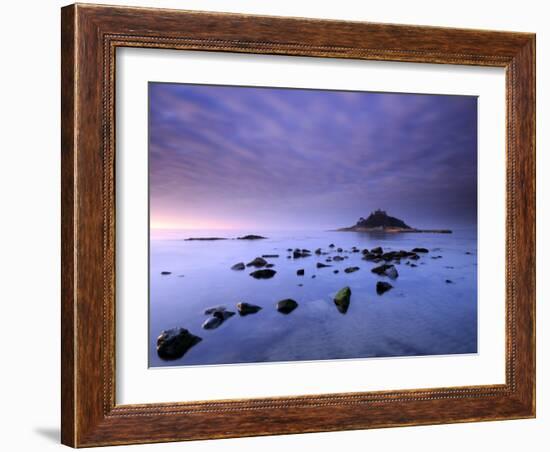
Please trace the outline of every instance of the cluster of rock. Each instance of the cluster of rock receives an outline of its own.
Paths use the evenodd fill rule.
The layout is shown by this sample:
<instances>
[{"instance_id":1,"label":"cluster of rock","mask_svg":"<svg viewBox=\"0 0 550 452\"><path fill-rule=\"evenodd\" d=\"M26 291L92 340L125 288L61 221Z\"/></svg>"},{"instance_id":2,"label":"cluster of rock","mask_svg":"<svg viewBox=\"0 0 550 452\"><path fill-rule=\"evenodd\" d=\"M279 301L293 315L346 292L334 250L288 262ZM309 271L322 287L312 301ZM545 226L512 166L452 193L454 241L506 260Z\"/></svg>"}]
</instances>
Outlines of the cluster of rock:
<instances>
[{"instance_id":1,"label":"cluster of rock","mask_svg":"<svg viewBox=\"0 0 550 452\"><path fill-rule=\"evenodd\" d=\"M202 338L193 334L184 328L172 328L161 332L157 339L157 353L160 358L164 360L174 360L183 357L187 351L197 344L202 341ZM202 323L202 328L206 330L212 330L217 328L236 314L234 311L229 311L226 306L216 306L205 309L204 314L209 317ZM243 302L236 303L236 309L240 316L247 316L259 312L263 307L254 304ZM277 311L283 314L289 314L298 307L298 303L292 299L286 299L279 301L276 305Z\"/></svg>"},{"instance_id":2,"label":"cluster of rock","mask_svg":"<svg viewBox=\"0 0 550 452\"><path fill-rule=\"evenodd\" d=\"M394 281L400 276L395 264L401 264L402 260L406 260L405 264L411 267L416 267L415 261L419 260L421 255L430 252L425 248L418 247L411 250L385 251L380 246L370 249L361 250L354 246L349 250L338 248L333 244L329 244L329 251L325 251L321 248L317 248L313 253L317 256L331 255L324 260L329 263L316 262L315 268L320 269L332 267L334 263L343 261L349 257L344 253L361 253L363 260L379 264L370 271L380 277L386 277ZM173 328L162 332L157 339L157 351L160 358L166 360L179 359L192 347L203 339L194 335L184 328ZM265 259L279 258L279 254L264 254L247 263L239 262L230 267L235 271L243 271L247 268L255 268L249 275L256 279L265 279L272 278L277 272L271 268L275 265ZM224 306L215 306L205 310L204 314L208 316L202 325L202 329L209 330L217 328L237 313L230 311ZM346 286L338 291L334 297L333 302L340 313L345 314L349 309L352 293L350 287ZM277 312L288 315L298 307L298 303L294 299L287 298L276 303ZM263 307L248 303L241 302L236 305L236 309L240 316L245 316L259 312ZM312 256L312 252L308 249L288 248L288 259L302 259ZM388 281L378 280L376 284L376 292L380 296L394 287ZM361 270L357 265L344 268L346 275ZM260 236L245 236L237 238L244 240L254 240L264 238ZM296 271L297 276L305 276L306 271L303 267ZM171 275L170 271L162 271L161 275ZM218 238L199 239L193 240L218 240ZM333 273L338 274L339 270L334 268ZM442 257L438 255L431 258L438 259ZM447 279L446 284L454 283ZM312 278L317 277L313 273Z\"/></svg>"}]
</instances>

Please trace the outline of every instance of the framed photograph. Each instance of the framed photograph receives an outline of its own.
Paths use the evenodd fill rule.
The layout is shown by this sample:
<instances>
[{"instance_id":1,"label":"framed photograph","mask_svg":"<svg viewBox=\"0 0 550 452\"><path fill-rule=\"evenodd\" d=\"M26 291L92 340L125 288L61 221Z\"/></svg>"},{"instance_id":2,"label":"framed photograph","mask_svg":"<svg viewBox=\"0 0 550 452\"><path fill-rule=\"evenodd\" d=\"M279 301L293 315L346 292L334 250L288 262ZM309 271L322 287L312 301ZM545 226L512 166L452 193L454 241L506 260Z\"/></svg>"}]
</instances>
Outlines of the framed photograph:
<instances>
[{"instance_id":1,"label":"framed photograph","mask_svg":"<svg viewBox=\"0 0 550 452\"><path fill-rule=\"evenodd\" d=\"M75 4L62 8L62 443L79 447L524 418L535 417L535 38L534 34Z\"/></svg>"}]
</instances>

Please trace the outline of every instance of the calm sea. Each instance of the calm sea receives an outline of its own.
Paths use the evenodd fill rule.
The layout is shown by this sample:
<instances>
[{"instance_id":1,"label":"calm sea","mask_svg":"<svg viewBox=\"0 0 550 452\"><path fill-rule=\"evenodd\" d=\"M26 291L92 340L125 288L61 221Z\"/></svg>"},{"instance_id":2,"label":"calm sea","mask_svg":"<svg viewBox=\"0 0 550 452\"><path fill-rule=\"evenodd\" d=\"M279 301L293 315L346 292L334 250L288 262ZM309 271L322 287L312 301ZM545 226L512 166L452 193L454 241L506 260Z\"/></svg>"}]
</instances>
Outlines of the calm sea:
<instances>
[{"instance_id":1,"label":"calm sea","mask_svg":"<svg viewBox=\"0 0 550 452\"><path fill-rule=\"evenodd\" d=\"M477 353L477 251L476 229L455 230L452 234L374 234L347 232L260 232L267 240L183 241L188 237L234 237L258 231L151 231L150 251L149 362L151 367L355 358ZM415 268L405 265L406 258L397 267L400 276L394 281L379 277L369 270L378 264L361 260L361 253L339 253L350 258L340 262L331 262L332 267L317 269L316 262L325 262L327 255L288 260L286 248L328 249L331 242L347 251L354 245L360 249L381 246L386 250L409 250L415 247L427 247L431 252L421 257ZM177 361L163 361L156 355L156 339L161 330L181 326L204 339ZM264 307L259 313L242 317L236 314L215 330L202 330L201 325L206 319L204 309L221 304L234 311L237 302L252 303ZM267 259L278 273L271 279L257 280L248 275L254 268L238 271L230 269L237 262L246 263L263 254L280 254L278 258ZM347 285L352 289L351 303L346 314L340 314L333 302L334 293ZM299 307L287 316L276 311L275 304L286 297L299 302ZM378 296L375 289L377 280L389 281L395 288ZM361 267L358 272L347 274L342 271L351 266ZM296 276L296 269L305 269L305 276ZM170 271L171 275L161 275L161 271Z\"/></svg>"}]
</instances>

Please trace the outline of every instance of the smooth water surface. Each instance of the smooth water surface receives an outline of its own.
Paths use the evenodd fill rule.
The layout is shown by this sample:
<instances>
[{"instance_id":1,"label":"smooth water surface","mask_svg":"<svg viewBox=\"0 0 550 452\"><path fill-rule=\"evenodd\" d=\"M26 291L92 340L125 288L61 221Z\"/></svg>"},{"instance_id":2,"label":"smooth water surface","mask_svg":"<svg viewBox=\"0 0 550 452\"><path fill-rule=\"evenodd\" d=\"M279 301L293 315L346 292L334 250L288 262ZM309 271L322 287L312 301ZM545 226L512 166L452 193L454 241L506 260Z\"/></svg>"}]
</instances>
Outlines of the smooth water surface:
<instances>
[{"instance_id":1,"label":"smooth water surface","mask_svg":"<svg viewBox=\"0 0 550 452\"><path fill-rule=\"evenodd\" d=\"M167 366L404 356L477 353L477 246L475 229L457 230L450 234L409 233L385 234L322 231L316 232L260 232L267 240L183 241L189 237L236 237L258 231L152 231L150 245L150 284L149 363L152 367ZM431 253L421 255L416 268L405 265L406 259L395 265L400 275L394 282L369 271L378 264L361 260L361 253L350 253L352 245L361 249L382 246L385 251L426 247ZM160 331L181 326L203 339L176 361L162 361L156 353L156 339ZM258 313L242 317L236 314L215 330L202 330L201 325L207 318L203 311L210 306L223 305L234 312L239 301L263 306ZM317 269L316 262L325 262L326 255L288 260L288 248L322 249L328 252L331 242L345 250L341 254L333 250L330 255L349 256L342 262L330 262L332 267ZM258 280L248 275L256 268L250 267L243 271L230 270L238 262L246 263L263 254L279 254L278 258L267 259L278 273L272 279ZM334 294L346 285L352 289L351 303L346 314L340 314L333 301ZM298 308L288 315L280 314L275 307L278 300L292 298L299 303ZM395 288L378 296L375 287L378 280L389 281ZM343 270L351 266L361 267L358 272L346 274ZM296 269L305 269L305 276L296 276ZM171 275L160 275L168 270Z\"/></svg>"}]
</instances>

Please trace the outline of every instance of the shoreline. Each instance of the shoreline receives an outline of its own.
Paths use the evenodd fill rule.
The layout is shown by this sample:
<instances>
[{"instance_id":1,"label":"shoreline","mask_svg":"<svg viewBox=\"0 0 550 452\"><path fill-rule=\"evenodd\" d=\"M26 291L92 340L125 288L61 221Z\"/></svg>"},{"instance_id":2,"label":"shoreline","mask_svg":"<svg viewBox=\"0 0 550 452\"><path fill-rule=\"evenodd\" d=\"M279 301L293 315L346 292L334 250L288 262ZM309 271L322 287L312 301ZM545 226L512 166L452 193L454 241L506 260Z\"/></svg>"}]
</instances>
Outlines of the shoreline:
<instances>
[{"instance_id":1,"label":"shoreline","mask_svg":"<svg viewBox=\"0 0 550 452\"><path fill-rule=\"evenodd\" d=\"M453 231L449 229L422 229L390 228L368 228L350 227L348 228L340 228L335 230L331 230L331 232L353 232L376 233L428 233L451 234Z\"/></svg>"}]
</instances>

